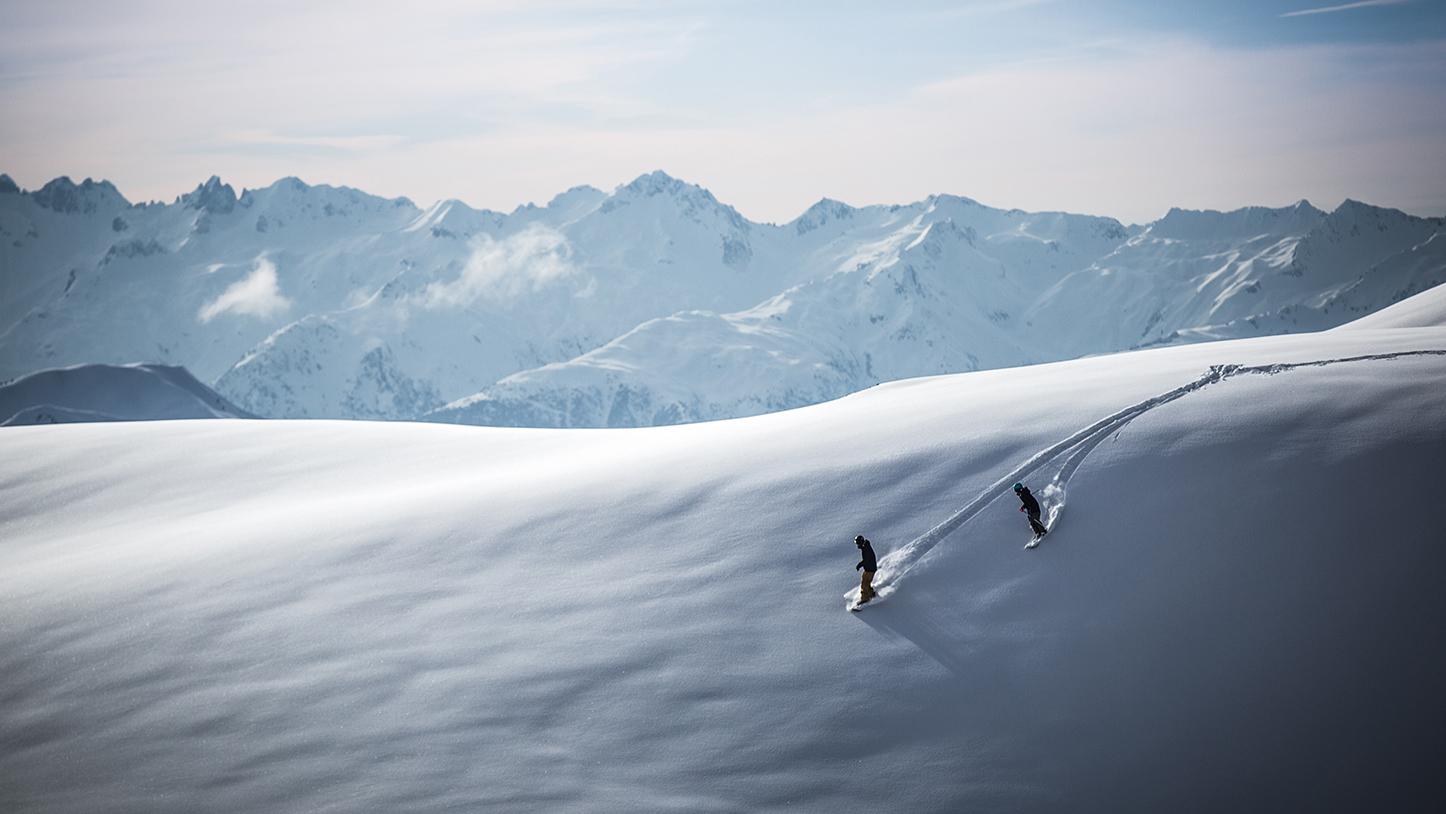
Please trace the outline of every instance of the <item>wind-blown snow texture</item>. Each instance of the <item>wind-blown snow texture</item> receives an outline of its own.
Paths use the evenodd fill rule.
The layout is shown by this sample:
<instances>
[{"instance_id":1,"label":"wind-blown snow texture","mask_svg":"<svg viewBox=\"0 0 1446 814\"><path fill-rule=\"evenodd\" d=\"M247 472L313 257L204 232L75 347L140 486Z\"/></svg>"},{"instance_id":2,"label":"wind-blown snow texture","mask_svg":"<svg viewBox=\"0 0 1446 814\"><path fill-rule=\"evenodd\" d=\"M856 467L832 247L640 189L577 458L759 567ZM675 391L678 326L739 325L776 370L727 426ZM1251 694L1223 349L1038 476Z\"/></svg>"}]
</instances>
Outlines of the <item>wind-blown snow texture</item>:
<instances>
[{"instance_id":1,"label":"wind-blown snow texture","mask_svg":"<svg viewBox=\"0 0 1446 814\"><path fill-rule=\"evenodd\" d=\"M424 418L447 422L544 426L639 426L748 415L824 401L886 380L1048 361L1152 345L1330 328L1446 281L1445 222L1348 201L1329 214L1307 204L1221 213L1174 210L1152 224L1128 227L1110 218L997 209L943 194L908 205L856 207L824 199L788 225L752 223L707 191L657 172L607 193L584 186L504 215L445 200L429 208L291 179L239 194L215 177L170 205L131 205L107 182L55 180L34 193L0 185L0 378L72 364L150 362L184 366L242 408L266 417Z\"/></svg>"},{"instance_id":2,"label":"wind-blown snow texture","mask_svg":"<svg viewBox=\"0 0 1446 814\"><path fill-rule=\"evenodd\" d=\"M1443 705L1446 549L1431 502L1446 455L1446 329L1425 327L1256 338L886 384L824 405L731 421L631 430L528 430L369 422L190 421L7 428L0 439L0 810L30 811L851 810L1423 810L1445 795ZM857 616L842 611L840 597L854 581L854 533L869 535L887 565L909 565L888 601ZM1004 482L1019 475L1038 488L1062 473L1069 505L1040 549L1020 550L1029 532Z\"/></svg>"}]
</instances>

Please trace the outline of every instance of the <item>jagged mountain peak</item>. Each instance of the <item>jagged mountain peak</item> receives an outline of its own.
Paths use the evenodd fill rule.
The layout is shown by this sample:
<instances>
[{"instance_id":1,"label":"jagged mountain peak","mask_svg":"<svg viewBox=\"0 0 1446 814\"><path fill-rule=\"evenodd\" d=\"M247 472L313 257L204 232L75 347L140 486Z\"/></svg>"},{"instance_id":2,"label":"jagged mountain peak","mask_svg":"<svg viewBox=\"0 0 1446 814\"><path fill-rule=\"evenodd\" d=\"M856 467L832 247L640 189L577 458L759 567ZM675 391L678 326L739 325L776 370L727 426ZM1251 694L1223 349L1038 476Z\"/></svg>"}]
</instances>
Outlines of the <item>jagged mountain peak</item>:
<instances>
[{"instance_id":1,"label":"jagged mountain peak","mask_svg":"<svg viewBox=\"0 0 1446 814\"><path fill-rule=\"evenodd\" d=\"M1279 207L1249 206L1228 210L1204 209L1196 209L1181 207L1171 207L1161 220L1192 218L1213 218L1278 217L1299 212L1307 212L1321 214L1326 214L1312 205L1305 199L1301 199L1291 205Z\"/></svg>"},{"instance_id":2,"label":"jagged mountain peak","mask_svg":"<svg viewBox=\"0 0 1446 814\"><path fill-rule=\"evenodd\" d=\"M215 214L223 214L233 211L238 201L234 188L223 182L217 175L212 175L208 180L201 184L193 191L182 196L180 200L187 208L195 209Z\"/></svg>"},{"instance_id":3,"label":"jagged mountain peak","mask_svg":"<svg viewBox=\"0 0 1446 814\"><path fill-rule=\"evenodd\" d=\"M244 190L238 198L238 206L245 208L256 208L263 213L262 217L279 218L283 221L298 217L345 217L361 211L372 212L391 212L398 209L413 212L421 212L414 203L407 197L383 198L349 186L333 186L325 184L309 184L294 176L287 176L261 188ZM225 192L213 192L221 196Z\"/></svg>"},{"instance_id":4,"label":"jagged mountain peak","mask_svg":"<svg viewBox=\"0 0 1446 814\"><path fill-rule=\"evenodd\" d=\"M671 199L685 216L697 220L700 212L711 212L724 219L737 231L747 231L751 224L732 207L722 203L706 188L674 177L661 170L656 170L639 176L629 183L619 187L600 204L599 211L609 213L642 201L663 197Z\"/></svg>"},{"instance_id":5,"label":"jagged mountain peak","mask_svg":"<svg viewBox=\"0 0 1446 814\"><path fill-rule=\"evenodd\" d=\"M858 210L849 205L831 198L824 197L807 209L789 225L793 226L797 234L802 235L824 226L828 223L851 219Z\"/></svg>"},{"instance_id":6,"label":"jagged mountain peak","mask_svg":"<svg viewBox=\"0 0 1446 814\"><path fill-rule=\"evenodd\" d=\"M639 176L632 181L618 188L617 193L623 193L649 196L666 193L675 194L690 189L705 191L702 187L684 181L674 177L662 170L655 170Z\"/></svg>"},{"instance_id":7,"label":"jagged mountain peak","mask_svg":"<svg viewBox=\"0 0 1446 814\"><path fill-rule=\"evenodd\" d=\"M130 208L131 204L108 180L97 181L87 177L78 185L67 176L61 176L50 181L32 195L36 203L53 211L65 213L92 213L104 209Z\"/></svg>"},{"instance_id":8,"label":"jagged mountain peak","mask_svg":"<svg viewBox=\"0 0 1446 814\"><path fill-rule=\"evenodd\" d=\"M385 198L347 185L311 184L295 176L285 176L264 187L245 190L242 196L266 194L274 198L309 196L314 195L339 197L351 200L367 199L415 206L414 202L404 196L393 198Z\"/></svg>"},{"instance_id":9,"label":"jagged mountain peak","mask_svg":"<svg viewBox=\"0 0 1446 814\"><path fill-rule=\"evenodd\" d=\"M16 194L21 192L20 188L8 174L0 173L0 194Z\"/></svg>"},{"instance_id":10,"label":"jagged mountain peak","mask_svg":"<svg viewBox=\"0 0 1446 814\"><path fill-rule=\"evenodd\" d=\"M1211 210L1197 210L1173 207L1164 216L1147 227L1149 232L1156 237L1183 239L1197 238L1206 234L1215 234L1236 236L1265 233L1301 233L1311 230L1326 214L1303 200L1286 207L1250 206L1227 211Z\"/></svg>"},{"instance_id":11,"label":"jagged mountain peak","mask_svg":"<svg viewBox=\"0 0 1446 814\"><path fill-rule=\"evenodd\" d=\"M1397 209L1378 206L1346 197L1336 209L1329 213L1328 219L1334 221L1353 219L1359 220L1363 219L1376 220L1388 219L1393 220L1407 220L1413 217Z\"/></svg>"},{"instance_id":12,"label":"jagged mountain peak","mask_svg":"<svg viewBox=\"0 0 1446 814\"><path fill-rule=\"evenodd\" d=\"M706 203L717 208L732 209L718 201L710 191L703 187L674 177L661 170L656 170L639 176L632 181L617 188L610 197L621 200L648 198L664 195L677 199L700 203Z\"/></svg>"},{"instance_id":13,"label":"jagged mountain peak","mask_svg":"<svg viewBox=\"0 0 1446 814\"><path fill-rule=\"evenodd\" d=\"M1332 213L1342 213L1356 211L1383 211L1387 208L1377 206L1355 199L1347 197L1341 203Z\"/></svg>"},{"instance_id":14,"label":"jagged mountain peak","mask_svg":"<svg viewBox=\"0 0 1446 814\"><path fill-rule=\"evenodd\" d=\"M855 211L856 208L844 202L825 196L812 206L809 211L825 208L831 211Z\"/></svg>"},{"instance_id":15,"label":"jagged mountain peak","mask_svg":"<svg viewBox=\"0 0 1446 814\"><path fill-rule=\"evenodd\" d=\"M1446 218L1424 218L1413 216L1394 208L1382 207L1347 198L1335 209L1321 218L1320 227L1303 250L1306 255L1324 258L1328 256L1336 263L1365 262L1369 254L1372 262L1383 259L1373 248L1401 239L1413 244L1423 241L1446 225ZM1341 253L1345 244L1353 244L1355 248Z\"/></svg>"}]
</instances>

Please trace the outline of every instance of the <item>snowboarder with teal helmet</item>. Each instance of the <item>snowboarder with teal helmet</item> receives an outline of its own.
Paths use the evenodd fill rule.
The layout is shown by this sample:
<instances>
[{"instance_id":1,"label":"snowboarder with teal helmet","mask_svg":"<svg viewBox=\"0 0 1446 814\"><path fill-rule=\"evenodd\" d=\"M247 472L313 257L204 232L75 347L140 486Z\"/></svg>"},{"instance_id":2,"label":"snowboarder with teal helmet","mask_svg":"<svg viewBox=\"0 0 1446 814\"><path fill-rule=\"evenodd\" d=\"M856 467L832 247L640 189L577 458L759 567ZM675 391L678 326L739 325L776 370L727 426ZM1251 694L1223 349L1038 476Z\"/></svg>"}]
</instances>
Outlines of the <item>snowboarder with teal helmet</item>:
<instances>
[{"instance_id":1,"label":"snowboarder with teal helmet","mask_svg":"<svg viewBox=\"0 0 1446 814\"><path fill-rule=\"evenodd\" d=\"M1040 522L1041 510L1039 502L1032 494L1030 490L1021 483L1015 483L1013 487L1014 493L1023 501L1019 511L1026 513L1031 527L1037 539L1048 533L1048 529Z\"/></svg>"}]
</instances>

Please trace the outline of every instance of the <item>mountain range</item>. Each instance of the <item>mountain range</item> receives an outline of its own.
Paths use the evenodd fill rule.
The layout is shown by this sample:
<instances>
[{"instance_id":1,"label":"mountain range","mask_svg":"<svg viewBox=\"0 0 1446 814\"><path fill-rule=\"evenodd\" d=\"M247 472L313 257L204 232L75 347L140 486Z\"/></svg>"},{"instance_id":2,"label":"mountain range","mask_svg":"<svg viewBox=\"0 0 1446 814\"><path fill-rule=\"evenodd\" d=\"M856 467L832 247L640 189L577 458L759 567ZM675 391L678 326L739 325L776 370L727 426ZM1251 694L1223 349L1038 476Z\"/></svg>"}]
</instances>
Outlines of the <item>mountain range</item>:
<instances>
[{"instance_id":1,"label":"mountain range","mask_svg":"<svg viewBox=\"0 0 1446 814\"><path fill-rule=\"evenodd\" d=\"M1044 362L1157 345L1317 330L1337 326L1446 281L1446 222L1348 200L1329 213L1308 204L1218 212L1175 209L1148 225L1127 225L1107 217L993 208L959 196L936 195L908 205L852 206L825 198L785 225L753 222L700 187L654 171L608 193L585 185L505 214L446 200L429 207L290 178L241 194L215 177L170 203L131 204L110 182L59 178L31 192L0 175L0 380L64 365L146 363L185 367L242 411L269 417L410 419L515 426L645 426L756 414L825 401L890 379Z\"/></svg>"}]
</instances>

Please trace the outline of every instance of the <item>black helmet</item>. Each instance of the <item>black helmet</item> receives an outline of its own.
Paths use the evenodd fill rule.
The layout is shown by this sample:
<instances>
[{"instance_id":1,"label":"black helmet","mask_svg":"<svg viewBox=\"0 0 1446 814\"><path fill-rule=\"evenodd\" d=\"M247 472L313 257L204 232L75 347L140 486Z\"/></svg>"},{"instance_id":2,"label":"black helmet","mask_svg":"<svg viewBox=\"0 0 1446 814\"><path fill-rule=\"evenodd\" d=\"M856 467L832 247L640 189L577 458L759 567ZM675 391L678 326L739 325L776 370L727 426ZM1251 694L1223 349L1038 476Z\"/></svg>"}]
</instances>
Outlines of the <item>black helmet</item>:
<instances>
[{"instance_id":1,"label":"black helmet","mask_svg":"<svg viewBox=\"0 0 1446 814\"><path fill-rule=\"evenodd\" d=\"M861 535L857 535L854 540L855 544L860 546L866 543L868 541Z\"/></svg>"},{"instance_id":2,"label":"black helmet","mask_svg":"<svg viewBox=\"0 0 1446 814\"><path fill-rule=\"evenodd\" d=\"M1015 483L1013 486L1013 490L1016 492L1020 492L1023 491L1024 487L1022 483Z\"/></svg>"}]
</instances>

